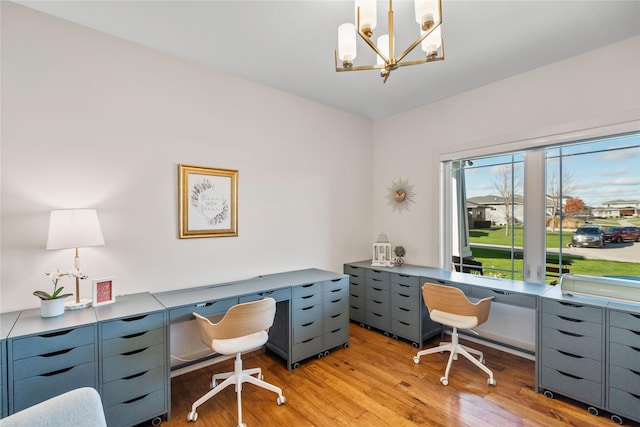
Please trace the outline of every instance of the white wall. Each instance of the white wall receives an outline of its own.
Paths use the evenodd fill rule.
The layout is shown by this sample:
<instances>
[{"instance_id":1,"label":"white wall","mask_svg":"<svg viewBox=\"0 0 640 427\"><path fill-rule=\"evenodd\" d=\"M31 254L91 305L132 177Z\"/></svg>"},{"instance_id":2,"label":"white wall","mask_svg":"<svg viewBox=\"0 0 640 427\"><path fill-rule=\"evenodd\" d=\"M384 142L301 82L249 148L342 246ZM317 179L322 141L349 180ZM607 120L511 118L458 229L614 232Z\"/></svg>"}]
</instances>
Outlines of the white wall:
<instances>
[{"instance_id":1,"label":"white wall","mask_svg":"<svg viewBox=\"0 0 640 427\"><path fill-rule=\"evenodd\" d=\"M342 263L369 257L372 225L372 122L292 95L202 67L6 2L2 2L1 265L0 312L39 306L33 290L52 288L43 272L73 267L73 250L45 251L49 210L59 208L88 207L97 208L107 245L80 250L83 270L93 278L114 276L117 293L167 290L241 279L261 274L311 267L342 271ZM226 238L178 239L178 162L239 170L239 236ZM90 281L84 281L82 296L90 296Z\"/></svg>"},{"instance_id":2,"label":"white wall","mask_svg":"<svg viewBox=\"0 0 640 427\"><path fill-rule=\"evenodd\" d=\"M640 119L640 36L578 56L399 114L375 123L374 174L374 230L385 230L393 244L403 244L407 251L406 262L430 266L440 266L439 218L440 190L440 156L449 153L467 151L471 156L489 145L500 144L495 150L512 150L523 144L510 142L613 124L621 120ZM409 212L397 213L388 206L385 197L386 189L397 177L408 178L417 193L416 202Z\"/></svg>"}]
</instances>

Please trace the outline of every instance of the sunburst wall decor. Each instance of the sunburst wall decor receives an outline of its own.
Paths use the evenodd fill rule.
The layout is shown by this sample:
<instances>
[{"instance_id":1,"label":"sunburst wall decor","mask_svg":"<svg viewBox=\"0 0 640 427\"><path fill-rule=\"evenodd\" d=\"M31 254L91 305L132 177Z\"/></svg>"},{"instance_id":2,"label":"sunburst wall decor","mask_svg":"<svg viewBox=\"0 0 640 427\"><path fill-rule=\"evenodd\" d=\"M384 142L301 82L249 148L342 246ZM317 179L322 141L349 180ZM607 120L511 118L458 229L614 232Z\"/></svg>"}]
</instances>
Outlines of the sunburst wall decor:
<instances>
[{"instance_id":1,"label":"sunburst wall decor","mask_svg":"<svg viewBox=\"0 0 640 427\"><path fill-rule=\"evenodd\" d=\"M387 188L387 193L388 205L391 205L393 210L402 213L403 210L409 210L411 204L415 203L414 198L416 194L413 189L415 185L409 184L408 179L397 178L399 179L392 181L391 186Z\"/></svg>"}]
</instances>

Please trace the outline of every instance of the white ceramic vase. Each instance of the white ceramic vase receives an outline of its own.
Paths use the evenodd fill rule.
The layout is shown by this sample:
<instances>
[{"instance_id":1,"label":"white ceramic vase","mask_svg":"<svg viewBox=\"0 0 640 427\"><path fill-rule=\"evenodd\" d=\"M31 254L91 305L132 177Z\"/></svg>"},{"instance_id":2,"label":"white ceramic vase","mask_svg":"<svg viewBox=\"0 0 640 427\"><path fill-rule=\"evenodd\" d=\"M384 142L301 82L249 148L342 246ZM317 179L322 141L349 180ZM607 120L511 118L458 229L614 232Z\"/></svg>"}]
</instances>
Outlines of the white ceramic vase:
<instances>
[{"instance_id":1,"label":"white ceramic vase","mask_svg":"<svg viewBox=\"0 0 640 427\"><path fill-rule=\"evenodd\" d=\"M45 300L41 300L41 317L53 317L61 315L64 313L65 303L64 298L57 298L59 299Z\"/></svg>"}]
</instances>

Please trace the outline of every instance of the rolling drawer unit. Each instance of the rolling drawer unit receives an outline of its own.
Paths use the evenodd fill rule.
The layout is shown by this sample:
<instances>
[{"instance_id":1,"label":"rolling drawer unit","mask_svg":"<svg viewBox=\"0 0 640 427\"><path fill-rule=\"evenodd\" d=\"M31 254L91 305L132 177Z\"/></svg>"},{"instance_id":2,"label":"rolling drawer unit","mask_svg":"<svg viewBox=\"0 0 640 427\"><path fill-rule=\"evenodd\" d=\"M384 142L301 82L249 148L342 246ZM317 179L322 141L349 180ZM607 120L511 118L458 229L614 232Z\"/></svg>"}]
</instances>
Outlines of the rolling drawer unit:
<instances>
[{"instance_id":1,"label":"rolling drawer unit","mask_svg":"<svg viewBox=\"0 0 640 427\"><path fill-rule=\"evenodd\" d=\"M100 370L101 394L107 422L110 427L132 426L151 419L161 421L161 416L169 412L168 365L166 346L165 314L160 304L149 294L135 294L117 298L117 304L96 308L99 324L100 354Z\"/></svg>"},{"instance_id":2,"label":"rolling drawer unit","mask_svg":"<svg viewBox=\"0 0 640 427\"><path fill-rule=\"evenodd\" d=\"M421 348L424 341L440 333L442 329L442 325L431 321L422 297L422 284L431 280L426 278L397 273L391 273L390 277L391 287L391 310L392 326L391 330L394 338L400 337L410 341L415 348Z\"/></svg>"},{"instance_id":3,"label":"rolling drawer unit","mask_svg":"<svg viewBox=\"0 0 640 427\"><path fill-rule=\"evenodd\" d=\"M375 269L367 269L365 274L366 282L365 301L366 299L366 324L371 327L381 330L387 336L391 330L391 306L390 283L390 273Z\"/></svg>"},{"instance_id":4,"label":"rolling drawer unit","mask_svg":"<svg viewBox=\"0 0 640 427\"><path fill-rule=\"evenodd\" d=\"M39 309L23 310L9 337L8 342L8 410L11 414L55 396L79 387L89 387L98 388L97 352L95 312L91 309L65 312L63 316L52 318L42 318Z\"/></svg>"},{"instance_id":5,"label":"rolling drawer unit","mask_svg":"<svg viewBox=\"0 0 640 427\"><path fill-rule=\"evenodd\" d=\"M607 389L608 393L607 400L607 409L614 414L632 419L640 423L640 307L637 307L636 312L608 309L608 315L609 335ZM621 424L622 422L612 417L617 422Z\"/></svg>"},{"instance_id":6,"label":"rolling drawer unit","mask_svg":"<svg viewBox=\"0 0 640 427\"><path fill-rule=\"evenodd\" d=\"M564 299L542 298L541 304L539 350L539 386L543 388L546 396L552 397L554 392L572 398L590 405L589 412L597 414L597 409L605 406L604 393L605 355L604 336L605 332L604 321L604 303L600 306Z\"/></svg>"},{"instance_id":7,"label":"rolling drawer unit","mask_svg":"<svg viewBox=\"0 0 640 427\"><path fill-rule=\"evenodd\" d=\"M344 273L349 275L349 318L353 321L359 323L363 326L366 322L366 284L365 273L367 269L360 267L348 265L344 265Z\"/></svg>"},{"instance_id":8,"label":"rolling drawer unit","mask_svg":"<svg viewBox=\"0 0 640 427\"><path fill-rule=\"evenodd\" d=\"M323 283L324 300L323 305L323 345L326 354L329 349L340 346L348 347L349 339L349 289L347 277L342 277L344 278L331 280Z\"/></svg>"},{"instance_id":9,"label":"rolling drawer unit","mask_svg":"<svg viewBox=\"0 0 640 427\"><path fill-rule=\"evenodd\" d=\"M317 282L298 286L292 287L292 347L291 362L294 367L300 366L298 362L309 357L322 354L323 350L323 305L324 295L322 282Z\"/></svg>"}]
</instances>

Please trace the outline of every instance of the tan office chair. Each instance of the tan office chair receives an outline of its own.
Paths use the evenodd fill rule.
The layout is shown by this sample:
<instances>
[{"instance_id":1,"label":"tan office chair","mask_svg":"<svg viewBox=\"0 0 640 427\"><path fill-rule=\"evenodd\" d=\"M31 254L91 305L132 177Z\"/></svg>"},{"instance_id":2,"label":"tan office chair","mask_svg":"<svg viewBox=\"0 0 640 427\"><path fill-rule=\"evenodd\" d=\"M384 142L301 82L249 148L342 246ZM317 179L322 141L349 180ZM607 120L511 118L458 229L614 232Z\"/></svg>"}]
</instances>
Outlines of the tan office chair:
<instances>
[{"instance_id":1,"label":"tan office chair","mask_svg":"<svg viewBox=\"0 0 640 427\"><path fill-rule=\"evenodd\" d=\"M243 427L241 398L242 384L247 382L274 392L278 394L276 401L277 405L283 405L286 401L280 388L263 381L262 370L258 368L243 370L242 365L241 353L262 347L268 340L267 330L272 326L276 310L275 300L271 297L260 300L236 305L230 308L219 322L213 323L206 318L196 313L193 313L197 320L201 340L215 352L224 355L231 355L235 354L234 371L220 374L212 375L211 390L194 403L187 417L187 421L192 422L196 421L198 416L196 408L230 385L235 385L237 396L238 426ZM219 385L218 380L223 380Z\"/></svg>"},{"instance_id":2,"label":"tan office chair","mask_svg":"<svg viewBox=\"0 0 640 427\"><path fill-rule=\"evenodd\" d=\"M453 360L457 360L458 353L465 357L489 375L487 382L489 385L496 386L496 382L491 371L484 364L484 356L482 352L459 344L458 339L458 328L465 329L471 329L483 323L488 319L492 297L482 299L475 303L470 302L460 289L454 287L425 283L422 288L424 302L428 309L431 319L436 322L453 328L452 341L443 343L436 347L419 351L413 359L417 365L420 361L420 357L429 354L447 351L451 352L446 368L445 375L439 379L444 386L448 385L448 377ZM473 354L479 357L477 358L471 355Z\"/></svg>"}]
</instances>

